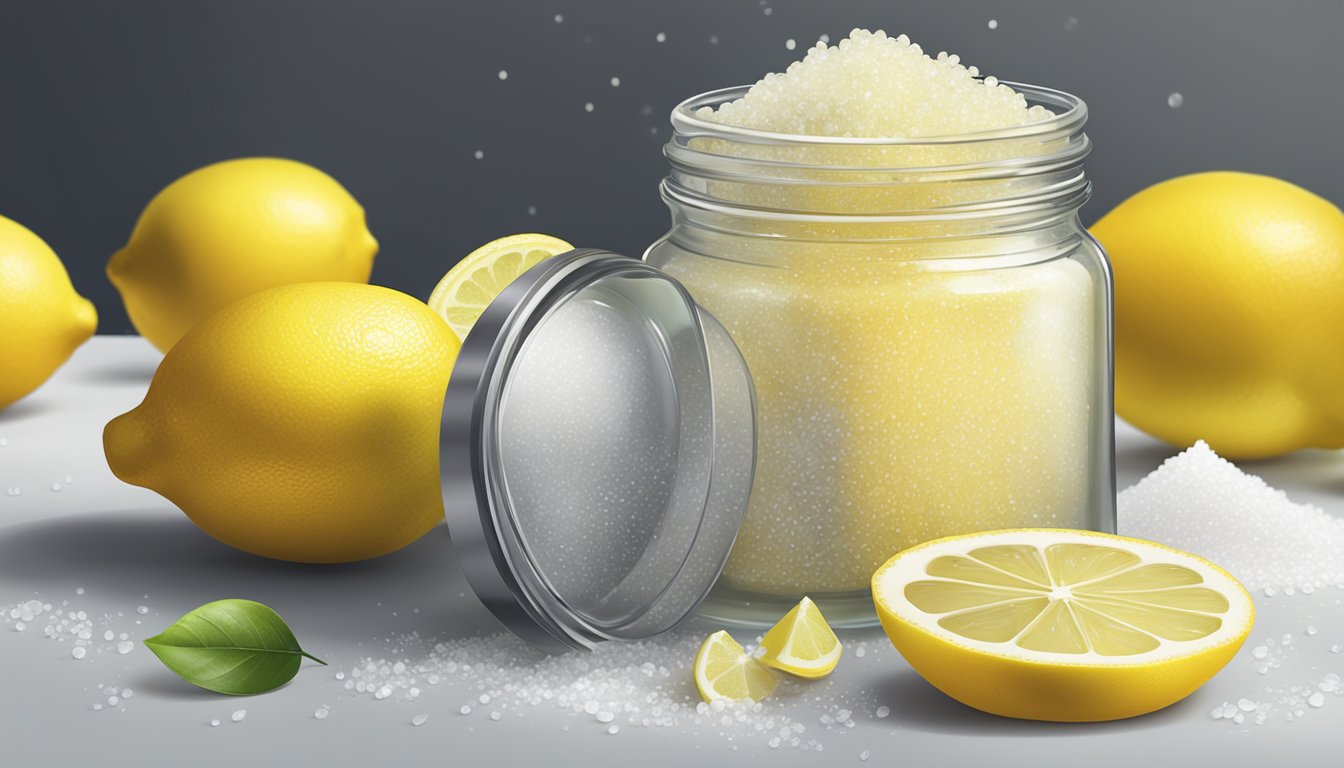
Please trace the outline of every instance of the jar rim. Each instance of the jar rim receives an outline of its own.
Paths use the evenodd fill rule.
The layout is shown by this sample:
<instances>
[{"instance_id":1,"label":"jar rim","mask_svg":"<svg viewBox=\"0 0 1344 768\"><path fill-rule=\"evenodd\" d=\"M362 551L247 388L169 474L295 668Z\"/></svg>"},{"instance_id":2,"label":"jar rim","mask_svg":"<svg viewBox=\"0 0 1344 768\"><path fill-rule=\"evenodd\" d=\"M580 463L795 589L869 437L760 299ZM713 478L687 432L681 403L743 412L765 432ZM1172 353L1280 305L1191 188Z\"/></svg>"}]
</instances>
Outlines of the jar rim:
<instances>
[{"instance_id":1,"label":"jar rim","mask_svg":"<svg viewBox=\"0 0 1344 768\"><path fill-rule=\"evenodd\" d=\"M732 86L702 93L684 100L672 110L671 121L675 134L686 136L711 136L754 143L781 145L818 145L868 147L895 146L904 147L966 145L1026 138L1047 137L1053 134L1067 136L1077 132L1086 121L1088 108L1082 99L1065 91L1013 81L999 81L1023 95L1029 101L1057 111L1051 118L1007 127L962 133L915 137L844 137L789 133L741 127L704 119L694 114L699 109L718 106L742 97L751 89L751 85Z\"/></svg>"}]
</instances>

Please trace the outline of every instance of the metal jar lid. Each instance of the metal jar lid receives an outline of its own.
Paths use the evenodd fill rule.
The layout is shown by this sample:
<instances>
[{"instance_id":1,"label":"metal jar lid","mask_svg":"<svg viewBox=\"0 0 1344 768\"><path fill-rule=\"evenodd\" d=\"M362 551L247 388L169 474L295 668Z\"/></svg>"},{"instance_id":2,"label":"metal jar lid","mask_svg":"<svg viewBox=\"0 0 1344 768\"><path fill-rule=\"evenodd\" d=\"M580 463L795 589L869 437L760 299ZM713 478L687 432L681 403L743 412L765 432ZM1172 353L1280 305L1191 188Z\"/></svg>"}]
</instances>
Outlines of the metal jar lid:
<instances>
[{"instance_id":1,"label":"metal jar lid","mask_svg":"<svg viewBox=\"0 0 1344 768\"><path fill-rule=\"evenodd\" d=\"M580 249L545 260L516 279L487 307L464 341L447 390L441 423L440 454L443 500L453 545L473 589L487 607L513 632L546 650L589 649L602 641L647 638L669 629L692 612L718 578L745 512L756 461L754 395L747 366L725 330L671 277L646 263L605 251Z\"/></svg>"}]
</instances>

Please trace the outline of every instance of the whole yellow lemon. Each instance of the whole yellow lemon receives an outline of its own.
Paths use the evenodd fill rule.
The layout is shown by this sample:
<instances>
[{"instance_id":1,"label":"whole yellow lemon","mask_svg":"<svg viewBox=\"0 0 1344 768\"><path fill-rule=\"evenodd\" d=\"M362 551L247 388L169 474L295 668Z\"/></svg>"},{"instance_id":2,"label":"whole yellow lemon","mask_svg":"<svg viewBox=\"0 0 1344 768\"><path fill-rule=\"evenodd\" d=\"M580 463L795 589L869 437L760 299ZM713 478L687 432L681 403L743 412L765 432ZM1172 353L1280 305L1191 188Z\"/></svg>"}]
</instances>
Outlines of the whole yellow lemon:
<instances>
[{"instance_id":1,"label":"whole yellow lemon","mask_svg":"<svg viewBox=\"0 0 1344 768\"><path fill-rule=\"evenodd\" d=\"M110 468L123 481L155 490L180 507L204 531L229 545L264 557L303 562L346 562L381 556L415 541L442 519L437 440L443 400L459 342L444 321L416 299L388 288L352 283L309 283L276 288L245 298L197 324L164 358L141 405L111 421L104 430L104 448Z\"/></svg>"},{"instance_id":2,"label":"whole yellow lemon","mask_svg":"<svg viewBox=\"0 0 1344 768\"><path fill-rule=\"evenodd\" d=\"M1344 448L1344 213L1330 202L1288 182L1264 176L1231 172L1212 172L1179 177L1142 190L1103 217L1091 230L1110 255L1115 277L1115 392L1117 412L1133 425L1174 445L1186 446L1202 438L1221 455L1244 459L1268 457L1307 447Z\"/></svg>"},{"instance_id":3,"label":"whole yellow lemon","mask_svg":"<svg viewBox=\"0 0 1344 768\"><path fill-rule=\"evenodd\" d=\"M296 161L273 158L245 158L208 165L176 180L151 200L136 224L128 244L108 261L107 275L120 292L135 328L164 353L197 321L243 297L279 285L318 281L368 282L378 244L366 227L364 208L338 183L320 170Z\"/></svg>"},{"instance_id":4,"label":"whole yellow lemon","mask_svg":"<svg viewBox=\"0 0 1344 768\"><path fill-rule=\"evenodd\" d=\"M93 305L75 292L63 264L49 246L29 229L0 215L0 408L5 408L30 393L48 379L95 330L98 319Z\"/></svg>"}]
</instances>

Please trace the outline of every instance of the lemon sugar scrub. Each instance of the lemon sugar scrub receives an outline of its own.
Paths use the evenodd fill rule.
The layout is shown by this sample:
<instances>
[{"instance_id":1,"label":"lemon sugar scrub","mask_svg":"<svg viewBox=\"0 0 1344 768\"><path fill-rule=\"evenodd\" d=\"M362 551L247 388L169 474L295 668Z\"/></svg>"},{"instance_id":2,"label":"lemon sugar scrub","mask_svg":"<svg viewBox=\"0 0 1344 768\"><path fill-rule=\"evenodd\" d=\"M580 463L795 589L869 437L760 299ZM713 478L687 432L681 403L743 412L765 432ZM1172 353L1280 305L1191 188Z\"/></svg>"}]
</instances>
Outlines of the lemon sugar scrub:
<instances>
[{"instance_id":1,"label":"lemon sugar scrub","mask_svg":"<svg viewBox=\"0 0 1344 768\"><path fill-rule=\"evenodd\" d=\"M1081 165L1088 151L1083 102L1056 90L1000 83L944 52L932 57L906 38L857 30L833 47L820 43L782 74L769 75L750 88L733 88L693 97L675 110L663 196L672 211L673 229L647 251L645 260L674 277L730 332L755 381L758 432L755 480L743 525L715 591L700 610L722 620L758 623L809 594L839 626L874 622L868 584L874 569L899 550L946 535L1021 526L1114 530L1110 348L1110 277L1104 254L1079 224L1077 210L1089 193Z\"/></svg>"}]
</instances>

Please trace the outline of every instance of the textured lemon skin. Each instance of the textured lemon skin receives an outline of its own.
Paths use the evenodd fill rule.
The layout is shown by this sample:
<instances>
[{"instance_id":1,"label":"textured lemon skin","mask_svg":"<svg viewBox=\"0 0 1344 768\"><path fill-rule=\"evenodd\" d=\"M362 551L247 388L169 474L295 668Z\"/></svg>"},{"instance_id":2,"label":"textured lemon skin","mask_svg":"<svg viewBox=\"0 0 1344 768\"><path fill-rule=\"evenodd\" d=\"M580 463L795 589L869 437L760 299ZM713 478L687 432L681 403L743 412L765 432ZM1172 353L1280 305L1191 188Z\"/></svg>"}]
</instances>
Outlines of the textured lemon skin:
<instances>
[{"instance_id":1,"label":"textured lemon skin","mask_svg":"<svg viewBox=\"0 0 1344 768\"><path fill-rule=\"evenodd\" d=\"M879 621L896 649L925 680L953 699L978 710L1009 718L1063 722L1093 722L1128 718L1159 710L1187 697L1220 671L1237 653L1254 623L1253 602L1242 592L1251 612L1243 631L1226 642L1173 659L1130 665L1102 665L1082 663L1046 663L992 653L945 639L900 616L875 598ZM928 542L898 554L877 570L871 583L876 597L881 574L898 558L935 542ZM934 540L938 542L983 536L979 533Z\"/></svg>"},{"instance_id":2,"label":"textured lemon skin","mask_svg":"<svg viewBox=\"0 0 1344 768\"><path fill-rule=\"evenodd\" d=\"M29 394L49 378L95 330L98 319L93 305L75 292L64 266L51 248L38 236L18 223L0 215L0 408L5 408Z\"/></svg>"},{"instance_id":3,"label":"textured lemon skin","mask_svg":"<svg viewBox=\"0 0 1344 768\"><path fill-rule=\"evenodd\" d=\"M438 433L444 395L459 343L446 324L419 300L386 288L350 283L311 283L277 288L245 298L195 326L164 358L141 405L109 422L104 432L105 453L112 471L123 481L153 489L180 507L204 531L228 545L265 557L311 563L349 562L384 555L415 541L442 519L438 456Z\"/></svg>"},{"instance_id":4,"label":"textured lemon skin","mask_svg":"<svg viewBox=\"0 0 1344 768\"><path fill-rule=\"evenodd\" d=\"M1135 426L1176 446L1187 446L1202 438L1221 455L1242 459L1269 457L1308 447L1344 448L1344 355L1340 354L1344 319L1344 215L1337 206L1295 185L1270 177L1234 172L1211 172L1179 177L1142 190L1102 218L1091 230L1109 253L1115 277L1115 395L1117 412Z\"/></svg>"},{"instance_id":5,"label":"textured lemon skin","mask_svg":"<svg viewBox=\"0 0 1344 768\"><path fill-rule=\"evenodd\" d=\"M179 178L152 199L137 222L127 245L110 259L106 272L121 294L131 320L139 332L164 353L195 323L242 297L280 285L318 281L368 282L378 245L367 228L363 208L338 182L318 169L299 162L275 158L246 158L211 164Z\"/></svg>"}]
</instances>

